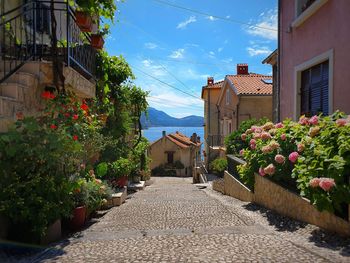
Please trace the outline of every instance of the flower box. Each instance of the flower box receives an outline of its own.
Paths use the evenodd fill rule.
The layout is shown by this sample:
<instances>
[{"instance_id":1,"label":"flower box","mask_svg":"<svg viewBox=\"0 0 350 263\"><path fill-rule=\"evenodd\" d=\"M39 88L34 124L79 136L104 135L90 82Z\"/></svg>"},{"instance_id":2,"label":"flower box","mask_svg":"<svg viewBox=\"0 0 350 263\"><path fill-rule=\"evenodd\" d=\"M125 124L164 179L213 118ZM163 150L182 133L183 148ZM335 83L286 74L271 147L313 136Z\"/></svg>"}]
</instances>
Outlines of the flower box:
<instances>
[{"instance_id":1,"label":"flower box","mask_svg":"<svg viewBox=\"0 0 350 263\"><path fill-rule=\"evenodd\" d=\"M82 32L91 32L92 30L92 19L90 15L85 12L81 11L76 11L75 15L76 19L76 23L77 23Z\"/></svg>"},{"instance_id":2,"label":"flower box","mask_svg":"<svg viewBox=\"0 0 350 263\"><path fill-rule=\"evenodd\" d=\"M103 35L97 34L92 34L91 37L91 46L96 49L99 50L101 50L103 48L104 44L104 40L102 36Z\"/></svg>"}]
</instances>

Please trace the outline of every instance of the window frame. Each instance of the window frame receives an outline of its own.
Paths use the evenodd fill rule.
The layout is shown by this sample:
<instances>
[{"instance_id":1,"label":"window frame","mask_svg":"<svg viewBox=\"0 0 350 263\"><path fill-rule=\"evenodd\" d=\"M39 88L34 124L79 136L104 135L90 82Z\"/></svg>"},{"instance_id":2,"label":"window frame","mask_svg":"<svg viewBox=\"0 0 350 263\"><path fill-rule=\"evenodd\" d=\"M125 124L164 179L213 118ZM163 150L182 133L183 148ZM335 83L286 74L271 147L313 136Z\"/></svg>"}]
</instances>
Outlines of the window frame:
<instances>
[{"instance_id":1,"label":"window frame","mask_svg":"<svg viewBox=\"0 0 350 263\"><path fill-rule=\"evenodd\" d=\"M323 53L304 62L305 63L300 64L294 68L294 105L293 116L294 120L298 120L300 116L301 108L301 98L300 94L301 90L301 76L302 72L312 67L324 62L328 60L329 62L329 70L328 75L329 73L328 86L328 112L330 115L333 111L333 82L334 60L334 51L335 50L331 49Z\"/></svg>"}]
</instances>

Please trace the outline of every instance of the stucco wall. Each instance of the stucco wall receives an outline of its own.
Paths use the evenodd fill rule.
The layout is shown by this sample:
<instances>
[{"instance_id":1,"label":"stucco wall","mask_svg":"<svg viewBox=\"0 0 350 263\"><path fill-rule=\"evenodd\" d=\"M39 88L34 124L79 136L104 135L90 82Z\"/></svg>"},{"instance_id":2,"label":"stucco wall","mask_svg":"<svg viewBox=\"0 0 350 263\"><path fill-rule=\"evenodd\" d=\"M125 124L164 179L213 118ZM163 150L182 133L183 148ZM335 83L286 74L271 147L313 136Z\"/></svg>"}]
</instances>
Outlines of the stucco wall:
<instances>
[{"instance_id":1,"label":"stucco wall","mask_svg":"<svg viewBox=\"0 0 350 263\"><path fill-rule=\"evenodd\" d=\"M281 42L279 53L281 61L280 67L281 75L280 107L281 111L281 118L293 117L295 98L295 90L296 80L294 71L295 67L304 63L321 54L333 49L334 62L333 77L333 109L330 111L341 110L350 113L350 105L349 101L350 91L349 87L350 79L348 72L350 60L349 44L350 40L350 33L349 29L350 21L350 5L348 0L330 0L318 10L301 25L289 31L290 27L295 18L295 1L287 0L281 0L281 28L280 32Z\"/></svg>"},{"instance_id":2,"label":"stucco wall","mask_svg":"<svg viewBox=\"0 0 350 263\"><path fill-rule=\"evenodd\" d=\"M243 96L240 98L239 111L239 124L243 121L248 119L253 118L259 119L263 117L266 117L272 120L272 96Z\"/></svg>"}]
</instances>

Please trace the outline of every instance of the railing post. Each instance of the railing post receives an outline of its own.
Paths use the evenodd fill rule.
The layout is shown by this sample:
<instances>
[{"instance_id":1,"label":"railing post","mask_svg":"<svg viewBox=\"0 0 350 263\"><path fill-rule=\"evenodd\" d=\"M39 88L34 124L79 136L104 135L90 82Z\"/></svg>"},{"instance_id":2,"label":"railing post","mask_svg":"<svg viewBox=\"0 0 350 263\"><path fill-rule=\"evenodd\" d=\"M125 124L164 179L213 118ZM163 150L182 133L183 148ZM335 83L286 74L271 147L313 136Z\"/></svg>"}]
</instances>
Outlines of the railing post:
<instances>
[{"instance_id":1,"label":"railing post","mask_svg":"<svg viewBox=\"0 0 350 263\"><path fill-rule=\"evenodd\" d=\"M67 35L67 65L69 68L70 64L70 12L69 1L66 2L67 12L67 29L66 27Z\"/></svg>"}]
</instances>

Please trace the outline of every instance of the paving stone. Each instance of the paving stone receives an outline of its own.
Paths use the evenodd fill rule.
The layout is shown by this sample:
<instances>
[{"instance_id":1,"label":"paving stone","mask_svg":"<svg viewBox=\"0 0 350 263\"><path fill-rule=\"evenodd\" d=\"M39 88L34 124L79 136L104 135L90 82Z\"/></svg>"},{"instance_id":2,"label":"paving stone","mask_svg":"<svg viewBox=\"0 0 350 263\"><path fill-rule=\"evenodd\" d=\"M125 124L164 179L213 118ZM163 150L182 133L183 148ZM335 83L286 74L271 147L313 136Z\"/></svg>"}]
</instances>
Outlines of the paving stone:
<instances>
[{"instance_id":1,"label":"paving stone","mask_svg":"<svg viewBox=\"0 0 350 263\"><path fill-rule=\"evenodd\" d=\"M317 227L283 217L267 209L228 197L214 191L209 187L201 190L191 184L192 178L153 178L153 184L144 190L131 195L123 206L113 208L90 227L68 239L58 243L42 253L22 258L15 262L350 262L350 241L324 232Z\"/></svg>"}]
</instances>

